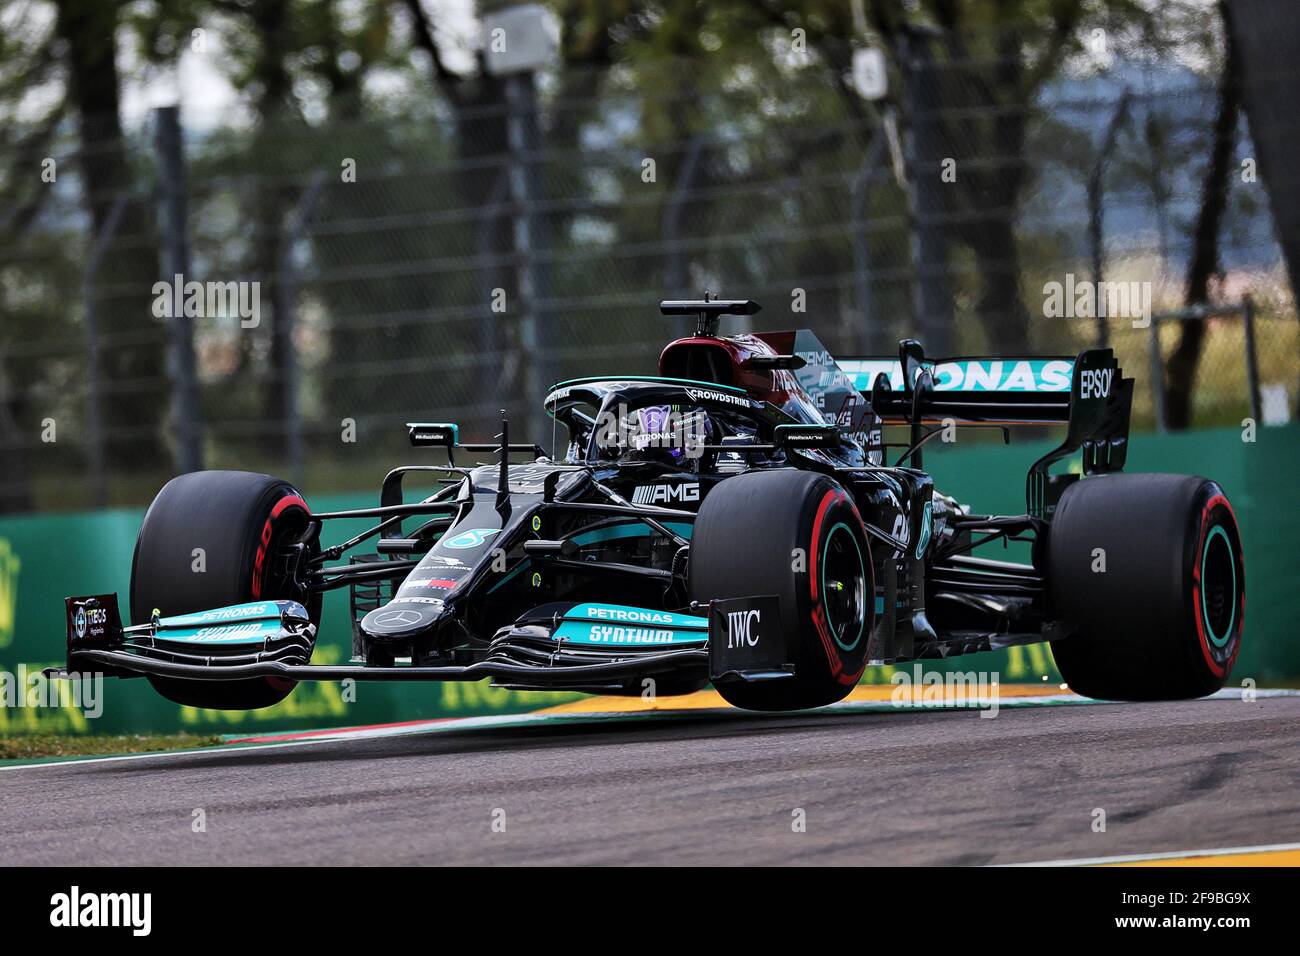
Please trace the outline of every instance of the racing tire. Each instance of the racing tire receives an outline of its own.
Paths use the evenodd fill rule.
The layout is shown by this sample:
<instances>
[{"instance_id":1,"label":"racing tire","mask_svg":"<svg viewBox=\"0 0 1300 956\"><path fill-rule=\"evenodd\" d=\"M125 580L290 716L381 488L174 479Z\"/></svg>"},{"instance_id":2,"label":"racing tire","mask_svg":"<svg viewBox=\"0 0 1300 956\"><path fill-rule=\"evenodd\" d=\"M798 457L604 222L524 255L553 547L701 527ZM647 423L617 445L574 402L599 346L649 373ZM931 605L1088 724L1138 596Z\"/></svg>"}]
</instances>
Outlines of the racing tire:
<instances>
[{"instance_id":1,"label":"racing tire","mask_svg":"<svg viewBox=\"0 0 1300 956\"><path fill-rule=\"evenodd\" d=\"M264 599L298 601L306 607L314 624L320 626L321 594L307 594L279 578L269 559L279 544L300 538L308 529L311 511L299 493L286 481L264 475L237 471L204 471L180 475L164 485L147 511L137 539L132 568L130 599L132 623L148 623L155 608L164 616L188 613ZM148 680L162 696L178 704L207 709L247 710L268 707L286 698L298 682L277 677L230 681L209 681L148 675Z\"/></svg>"},{"instance_id":2,"label":"racing tire","mask_svg":"<svg viewBox=\"0 0 1300 956\"><path fill-rule=\"evenodd\" d=\"M721 682L715 689L731 705L749 710L778 711L812 708L842 700L857 683L865 669L875 610L874 571L862 520L850 496L838 483L823 475L789 468L736 475L719 483L702 502L694 527L688 569L691 597L698 602L767 595L779 597L787 658L794 665L795 677L774 680Z\"/></svg>"},{"instance_id":3,"label":"racing tire","mask_svg":"<svg viewBox=\"0 0 1300 956\"><path fill-rule=\"evenodd\" d=\"M1075 693L1097 699L1129 701L1188 699L1208 695L1222 688L1241 648L1245 605L1244 558L1239 529L1231 505L1219 485L1201 477L1161 474L1116 474L1083 479L1067 488L1058 504L1048 532L1048 571L1050 595L1056 616L1075 630L1071 636L1050 643L1060 673Z\"/></svg>"}]
</instances>

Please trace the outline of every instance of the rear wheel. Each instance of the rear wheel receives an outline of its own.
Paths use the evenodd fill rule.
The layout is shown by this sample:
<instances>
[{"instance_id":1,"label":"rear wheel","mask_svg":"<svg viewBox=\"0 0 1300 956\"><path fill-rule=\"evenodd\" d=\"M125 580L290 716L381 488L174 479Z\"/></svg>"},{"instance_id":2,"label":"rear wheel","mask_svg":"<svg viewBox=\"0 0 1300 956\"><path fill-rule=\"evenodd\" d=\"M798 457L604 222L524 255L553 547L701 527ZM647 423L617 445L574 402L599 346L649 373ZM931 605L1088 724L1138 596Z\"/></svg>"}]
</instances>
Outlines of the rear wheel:
<instances>
[{"instance_id":1,"label":"rear wheel","mask_svg":"<svg viewBox=\"0 0 1300 956\"><path fill-rule=\"evenodd\" d=\"M306 503L290 483L269 476L237 471L203 471L178 476L164 486L147 511L136 543L131 582L131 619L136 624L147 623L156 608L164 617L259 600L296 600L304 605L317 626L320 618L321 595L304 593L284 572L275 559L284 544L298 541L308 529L310 514ZM166 698L180 704L213 709L256 709L280 702L292 691L297 682L274 677L234 681L207 681L149 676L150 683Z\"/></svg>"},{"instance_id":2,"label":"rear wheel","mask_svg":"<svg viewBox=\"0 0 1300 956\"><path fill-rule=\"evenodd\" d=\"M1244 559L1239 530L1231 505L1218 484L1200 477L1158 474L1104 475L1079 481L1064 492L1049 528L1048 554L1052 601L1057 614L1077 632L1051 645L1060 672L1072 689L1085 696L1116 700L1188 699L1210 694L1224 686L1242 644L1245 592Z\"/></svg>"},{"instance_id":3,"label":"rear wheel","mask_svg":"<svg viewBox=\"0 0 1300 956\"><path fill-rule=\"evenodd\" d=\"M801 709L832 703L845 697L863 674L874 615L874 580L870 552L861 519L849 495L833 479L814 473L783 469L742 474L722 482L711 491L700 508L692 539L689 567L692 600L705 601L775 594L780 600L782 629L790 662L796 667L794 678L720 684L716 689L732 706L761 711Z\"/></svg>"}]
</instances>

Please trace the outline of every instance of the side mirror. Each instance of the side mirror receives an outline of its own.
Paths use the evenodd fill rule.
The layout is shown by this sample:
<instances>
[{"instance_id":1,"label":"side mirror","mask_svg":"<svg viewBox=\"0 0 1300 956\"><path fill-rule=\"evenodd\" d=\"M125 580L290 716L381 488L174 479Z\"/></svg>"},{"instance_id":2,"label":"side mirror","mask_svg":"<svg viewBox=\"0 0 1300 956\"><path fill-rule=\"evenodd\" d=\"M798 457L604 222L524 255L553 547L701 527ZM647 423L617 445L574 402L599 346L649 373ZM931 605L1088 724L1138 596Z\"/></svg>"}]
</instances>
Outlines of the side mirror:
<instances>
[{"instance_id":1,"label":"side mirror","mask_svg":"<svg viewBox=\"0 0 1300 956\"><path fill-rule=\"evenodd\" d=\"M458 425L453 423L407 423L409 441L413 447L444 447L450 449L457 445L459 432Z\"/></svg>"}]
</instances>

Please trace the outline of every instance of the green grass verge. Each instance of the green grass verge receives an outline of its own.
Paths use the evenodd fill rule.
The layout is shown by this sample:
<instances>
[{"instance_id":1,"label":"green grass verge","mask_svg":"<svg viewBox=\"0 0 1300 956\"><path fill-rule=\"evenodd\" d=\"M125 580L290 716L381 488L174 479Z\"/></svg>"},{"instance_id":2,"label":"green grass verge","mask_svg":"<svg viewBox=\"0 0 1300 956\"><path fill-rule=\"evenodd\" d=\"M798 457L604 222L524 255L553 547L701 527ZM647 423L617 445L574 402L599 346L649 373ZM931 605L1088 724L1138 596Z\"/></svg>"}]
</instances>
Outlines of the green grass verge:
<instances>
[{"instance_id":1,"label":"green grass verge","mask_svg":"<svg viewBox=\"0 0 1300 956\"><path fill-rule=\"evenodd\" d=\"M221 736L202 736L183 733L166 735L65 735L43 734L19 735L0 739L0 760L74 756L92 756L152 752L213 746L223 743Z\"/></svg>"}]
</instances>

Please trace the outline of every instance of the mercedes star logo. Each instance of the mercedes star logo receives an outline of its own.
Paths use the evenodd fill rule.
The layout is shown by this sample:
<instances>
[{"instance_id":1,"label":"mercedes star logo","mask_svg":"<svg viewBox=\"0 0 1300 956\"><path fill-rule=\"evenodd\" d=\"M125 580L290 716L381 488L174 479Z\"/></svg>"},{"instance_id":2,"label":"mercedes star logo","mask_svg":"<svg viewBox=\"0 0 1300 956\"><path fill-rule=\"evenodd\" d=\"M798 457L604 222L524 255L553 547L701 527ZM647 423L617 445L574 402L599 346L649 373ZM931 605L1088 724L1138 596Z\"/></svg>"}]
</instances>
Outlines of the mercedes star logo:
<instances>
[{"instance_id":1,"label":"mercedes star logo","mask_svg":"<svg viewBox=\"0 0 1300 956\"><path fill-rule=\"evenodd\" d=\"M410 626L418 623L421 619L421 615L414 611L397 610L383 613L377 616L374 621L375 626L385 627Z\"/></svg>"}]
</instances>

